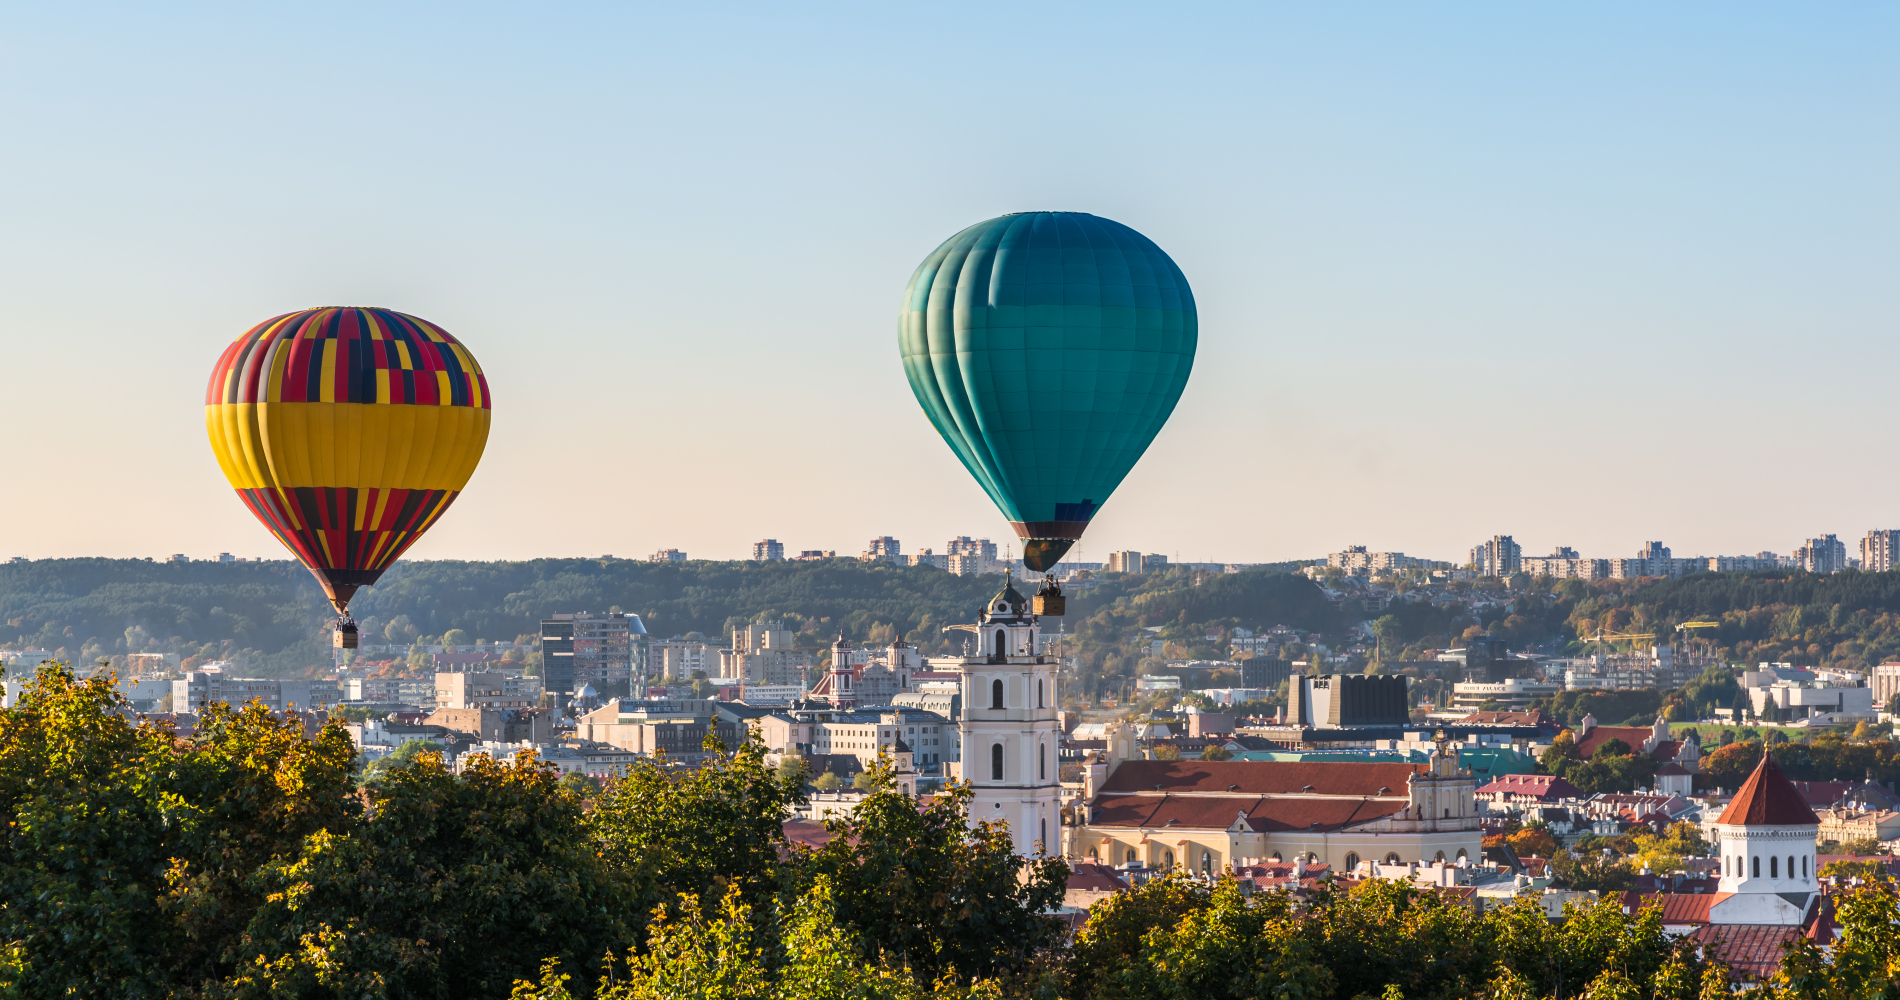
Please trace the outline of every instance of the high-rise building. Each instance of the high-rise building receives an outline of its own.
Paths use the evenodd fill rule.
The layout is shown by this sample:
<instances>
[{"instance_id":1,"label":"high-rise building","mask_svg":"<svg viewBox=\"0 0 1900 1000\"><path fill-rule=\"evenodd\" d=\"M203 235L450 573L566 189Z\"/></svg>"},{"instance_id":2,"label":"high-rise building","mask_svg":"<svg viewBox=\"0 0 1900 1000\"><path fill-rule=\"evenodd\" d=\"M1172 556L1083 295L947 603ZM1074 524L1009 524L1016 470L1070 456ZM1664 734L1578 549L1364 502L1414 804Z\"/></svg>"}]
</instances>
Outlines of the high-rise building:
<instances>
[{"instance_id":1,"label":"high-rise building","mask_svg":"<svg viewBox=\"0 0 1900 1000\"><path fill-rule=\"evenodd\" d=\"M793 647L795 634L784 626L783 621L761 621L752 623L741 629L735 629L732 636L732 647L735 652L745 653L756 652L768 649L789 649Z\"/></svg>"},{"instance_id":2,"label":"high-rise building","mask_svg":"<svg viewBox=\"0 0 1900 1000\"><path fill-rule=\"evenodd\" d=\"M901 545L898 540L890 536L882 536L871 539L867 550L861 554L861 559L868 561L881 560L902 564Z\"/></svg>"},{"instance_id":3,"label":"high-rise building","mask_svg":"<svg viewBox=\"0 0 1900 1000\"><path fill-rule=\"evenodd\" d=\"M1807 572L1818 574L1828 574L1842 572L1848 568L1846 546L1834 535L1828 534L1806 540L1805 544L1793 553L1797 567Z\"/></svg>"},{"instance_id":4,"label":"high-rise building","mask_svg":"<svg viewBox=\"0 0 1900 1000\"><path fill-rule=\"evenodd\" d=\"M1471 549L1469 562L1483 575L1501 577L1519 572L1521 568L1521 548L1509 535L1499 535Z\"/></svg>"},{"instance_id":5,"label":"high-rise building","mask_svg":"<svg viewBox=\"0 0 1900 1000\"><path fill-rule=\"evenodd\" d=\"M947 542L945 555L954 556L972 556L994 561L997 557L998 547L987 539L973 539L968 536L959 536Z\"/></svg>"},{"instance_id":6,"label":"high-rise building","mask_svg":"<svg viewBox=\"0 0 1900 1000\"><path fill-rule=\"evenodd\" d=\"M691 680L695 671L703 672L708 679L722 674L722 655L725 651L721 647L702 641L682 640L648 642L646 652L646 673L651 679L678 682Z\"/></svg>"},{"instance_id":7,"label":"high-rise building","mask_svg":"<svg viewBox=\"0 0 1900 1000\"><path fill-rule=\"evenodd\" d=\"M783 544L776 540L767 538L753 544L752 561L782 561L785 557Z\"/></svg>"},{"instance_id":8,"label":"high-rise building","mask_svg":"<svg viewBox=\"0 0 1900 1000\"><path fill-rule=\"evenodd\" d=\"M1680 575L1685 569L1701 560L1678 560L1673 558L1670 549L1659 541L1646 542L1633 559L1609 559L1612 578L1672 578Z\"/></svg>"},{"instance_id":9,"label":"high-rise building","mask_svg":"<svg viewBox=\"0 0 1900 1000\"><path fill-rule=\"evenodd\" d=\"M1131 550L1109 552L1107 559L1107 571L1125 573L1141 573L1144 565L1142 553Z\"/></svg>"},{"instance_id":10,"label":"high-rise building","mask_svg":"<svg viewBox=\"0 0 1900 1000\"><path fill-rule=\"evenodd\" d=\"M668 548L657 551L648 558L650 562L682 562L687 561L687 554L676 548Z\"/></svg>"},{"instance_id":11,"label":"high-rise building","mask_svg":"<svg viewBox=\"0 0 1900 1000\"><path fill-rule=\"evenodd\" d=\"M982 575L997 572L997 546L986 539L973 539L967 536L960 536L948 542L941 564L946 571L958 575Z\"/></svg>"},{"instance_id":12,"label":"high-rise building","mask_svg":"<svg viewBox=\"0 0 1900 1000\"><path fill-rule=\"evenodd\" d=\"M1533 577L1548 576L1557 579L1575 578L1584 579L1603 579L1611 576L1610 560L1580 558L1575 555L1575 550L1566 547L1558 550L1559 554L1548 556L1527 556L1520 559L1520 570Z\"/></svg>"},{"instance_id":13,"label":"high-rise building","mask_svg":"<svg viewBox=\"0 0 1900 1000\"><path fill-rule=\"evenodd\" d=\"M1900 530L1888 529L1870 530L1860 544L1861 570L1865 572L1885 572L1900 568Z\"/></svg>"},{"instance_id":14,"label":"high-rise building","mask_svg":"<svg viewBox=\"0 0 1900 1000\"><path fill-rule=\"evenodd\" d=\"M1168 564L1168 557L1161 554L1150 553L1142 555L1140 562L1142 572L1147 573L1164 570Z\"/></svg>"},{"instance_id":15,"label":"high-rise building","mask_svg":"<svg viewBox=\"0 0 1900 1000\"><path fill-rule=\"evenodd\" d=\"M1329 568L1339 568L1351 576L1379 576L1416 567L1430 568L1430 561L1408 556L1401 552L1370 552L1364 545L1356 545L1328 555L1327 564Z\"/></svg>"},{"instance_id":16,"label":"high-rise building","mask_svg":"<svg viewBox=\"0 0 1900 1000\"><path fill-rule=\"evenodd\" d=\"M544 689L562 699L590 683L598 689L607 683L631 682L637 653L636 643L647 635L639 616L613 611L606 613L553 614L541 623Z\"/></svg>"}]
</instances>

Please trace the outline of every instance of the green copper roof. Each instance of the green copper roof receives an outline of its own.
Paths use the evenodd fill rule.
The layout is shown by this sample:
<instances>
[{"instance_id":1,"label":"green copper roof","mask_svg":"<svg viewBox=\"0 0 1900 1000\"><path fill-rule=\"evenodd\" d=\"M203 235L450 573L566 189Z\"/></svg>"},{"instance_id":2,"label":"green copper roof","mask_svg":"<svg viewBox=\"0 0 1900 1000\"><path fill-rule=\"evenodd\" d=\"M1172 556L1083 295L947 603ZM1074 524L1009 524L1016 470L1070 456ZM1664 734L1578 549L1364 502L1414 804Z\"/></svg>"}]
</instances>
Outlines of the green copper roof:
<instances>
[{"instance_id":1,"label":"green copper roof","mask_svg":"<svg viewBox=\"0 0 1900 1000\"><path fill-rule=\"evenodd\" d=\"M1010 521L1030 525L1068 524L1076 535L1132 468L1175 408L1189 376L1198 340L1193 296L1179 267L1153 242L1125 225L1083 213L1035 212L1002 216L967 228L942 244L919 265L903 293L899 348L909 382L932 423ZM1018 529L1026 537L1042 537L1047 531Z\"/></svg>"}]
</instances>

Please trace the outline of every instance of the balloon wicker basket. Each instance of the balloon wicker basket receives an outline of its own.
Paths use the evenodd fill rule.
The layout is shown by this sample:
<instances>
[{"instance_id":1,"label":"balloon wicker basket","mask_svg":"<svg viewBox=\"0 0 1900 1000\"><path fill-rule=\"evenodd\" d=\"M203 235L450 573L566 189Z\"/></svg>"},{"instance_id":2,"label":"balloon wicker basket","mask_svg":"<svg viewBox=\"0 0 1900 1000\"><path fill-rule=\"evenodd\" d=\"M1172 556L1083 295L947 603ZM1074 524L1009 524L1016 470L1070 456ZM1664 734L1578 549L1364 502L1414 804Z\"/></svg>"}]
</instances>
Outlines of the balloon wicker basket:
<instances>
[{"instance_id":1,"label":"balloon wicker basket","mask_svg":"<svg viewBox=\"0 0 1900 1000\"><path fill-rule=\"evenodd\" d=\"M338 624L333 636L333 647L340 649L357 649L359 645L359 631L354 623Z\"/></svg>"},{"instance_id":2,"label":"balloon wicker basket","mask_svg":"<svg viewBox=\"0 0 1900 1000\"><path fill-rule=\"evenodd\" d=\"M1043 588L1036 593L1033 599L1033 613L1037 616L1059 617L1064 616L1066 599L1056 584L1052 581L1045 584Z\"/></svg>"}]
</instances>

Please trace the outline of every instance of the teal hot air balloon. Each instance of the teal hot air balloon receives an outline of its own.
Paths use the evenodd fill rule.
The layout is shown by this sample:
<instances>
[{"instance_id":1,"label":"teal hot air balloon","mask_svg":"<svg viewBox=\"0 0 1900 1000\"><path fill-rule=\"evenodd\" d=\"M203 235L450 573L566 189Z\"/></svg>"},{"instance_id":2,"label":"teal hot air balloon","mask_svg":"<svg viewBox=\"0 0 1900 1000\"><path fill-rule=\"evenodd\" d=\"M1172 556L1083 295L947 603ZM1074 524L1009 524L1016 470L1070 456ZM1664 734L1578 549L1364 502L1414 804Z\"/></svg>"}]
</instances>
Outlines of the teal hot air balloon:
<instances>
[{"instance_id":1,"label":"teal hot air balloon","mask_svg":"<svg viewBox=\"0 0 1900 1000\"><path fill-rule=\"evenodd\" d=\"M1153 440L1179 400L1189 376L1197 344L1197 315L1187 280L1171 258L1145 236L1117 222L1084 213L1034 212L1007 215L970 226L944 242L919 265L904 292L899 345L908 380L930 420L1024 540L1025 566L1046 573L1067 552Z\"/></svg>"}]
</instances>

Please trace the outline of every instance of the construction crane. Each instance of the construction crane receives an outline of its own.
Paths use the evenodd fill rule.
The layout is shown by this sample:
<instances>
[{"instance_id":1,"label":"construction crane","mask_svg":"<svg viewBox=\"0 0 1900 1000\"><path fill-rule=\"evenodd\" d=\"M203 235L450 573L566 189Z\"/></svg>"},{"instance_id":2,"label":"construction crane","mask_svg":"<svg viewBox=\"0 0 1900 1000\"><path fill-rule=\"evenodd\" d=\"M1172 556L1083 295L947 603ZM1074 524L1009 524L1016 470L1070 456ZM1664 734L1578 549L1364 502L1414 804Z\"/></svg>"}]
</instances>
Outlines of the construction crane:
<instances>
[{"instance_id":1,"label":"construction crane","mask_svg":"<svg viewBox=\"0 0 1900 1000\"><path fill-rule=\"evenodd\" d=\"M1580 642L1593 643L1654 640L1658 636L1654 633L1631 633L1609 632L1599 630L1596 636L1580 638Z\"/></svg>"}]
</instances>

